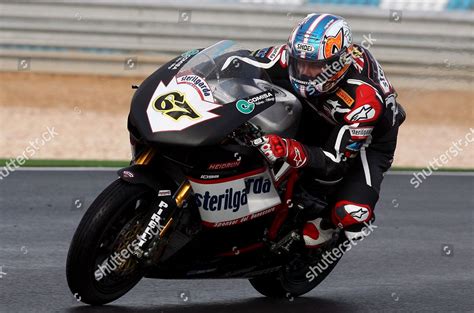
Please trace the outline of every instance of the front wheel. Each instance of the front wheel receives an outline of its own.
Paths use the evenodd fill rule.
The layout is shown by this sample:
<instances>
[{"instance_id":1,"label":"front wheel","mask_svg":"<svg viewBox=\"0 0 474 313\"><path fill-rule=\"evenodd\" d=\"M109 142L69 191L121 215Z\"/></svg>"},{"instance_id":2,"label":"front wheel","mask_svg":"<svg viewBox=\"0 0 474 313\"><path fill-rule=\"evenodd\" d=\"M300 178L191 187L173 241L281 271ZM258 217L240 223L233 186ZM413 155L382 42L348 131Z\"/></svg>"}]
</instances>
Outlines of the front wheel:
<instances>
[{"instance_id":1,"label":"front wheel","mask_svg":"<svg viewBox=\"0 0 474 313\"><path fill-rule=\"evenodd\" d=\"M111 302L121 297L137 284L143 276L143 271L138 263L132 256L131 242L136 238L141 229L140 218L146 211L153 198L153 191L144 185L133 185L119 179L114 182L103 191L90 206L81 221L75 233L70 246L67 259L66 274L69 287L74 296L83 302L94 305L99 305Z\"/></svg>"}]
</instances>

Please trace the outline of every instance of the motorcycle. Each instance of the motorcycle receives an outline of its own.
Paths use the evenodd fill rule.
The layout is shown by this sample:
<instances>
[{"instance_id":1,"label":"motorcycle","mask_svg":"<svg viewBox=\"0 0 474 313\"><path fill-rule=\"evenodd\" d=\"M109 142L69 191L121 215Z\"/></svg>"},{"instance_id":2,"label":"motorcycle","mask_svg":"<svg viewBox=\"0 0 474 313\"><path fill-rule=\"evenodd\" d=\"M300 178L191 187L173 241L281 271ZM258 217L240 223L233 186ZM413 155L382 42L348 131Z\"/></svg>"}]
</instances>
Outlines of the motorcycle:
<instances>
[{"instance_id":1,"label":"motorcycle","mask_svg":"<svg viewBox=\"0 0 474 313\"><path fill-rule=\"evenodd\" d=\"M233 41L222 41L207 48L188 51L163 65L140 84L133 97L128 122L132 151L131 165L118 171L118 178L99 195L85 213L73 237L67 259L66 273L70 291L85 303L98 306L116 300L133 288L143 277L165 279L244 278L261 294L276 298L301 296L321 283L337 264L337 260L316 276L310 268L321 260L324 253L345 241L344 233L336 230L330 243L319 249L305 249L301 231L307 218L304 207L295 202L300 171L281 161L270 165L251 142L267 133L271 133L294 138L303 108L298 99L285 89L274 85L249 51L240 49ZM318 206L316 217L326 214L329 210L324 203Z\"/></svg>"}]
</instances>

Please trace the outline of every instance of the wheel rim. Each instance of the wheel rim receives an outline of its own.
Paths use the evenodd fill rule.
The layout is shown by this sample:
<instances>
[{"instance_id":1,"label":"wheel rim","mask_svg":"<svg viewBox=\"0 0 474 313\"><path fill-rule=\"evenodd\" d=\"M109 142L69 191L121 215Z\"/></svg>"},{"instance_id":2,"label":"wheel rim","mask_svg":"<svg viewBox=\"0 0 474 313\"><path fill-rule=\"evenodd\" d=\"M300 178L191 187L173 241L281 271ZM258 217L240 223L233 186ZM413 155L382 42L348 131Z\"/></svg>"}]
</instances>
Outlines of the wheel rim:
<instances>
[{"instance_id":1,"label":"wheel rim","mask_svg":"<svg viewBox=\"0 0 474 313\"><path fill-rule=\"evenodd\" d=\"M148 191L143 191L118 208L119 214L112 220L108 224L95 249L96 253L92 258L94 263L92 275L93 279L94 287L99 291L106 294L120 290L127 286L134 284L142 277L142 271L140 266L136 260L128 253L128 258L123 262L118 263L110 261L111 256L115 253L120 254L123 250L128 250L127 247L136 239L136 235L143 229L140 220L146 212L146 209L151 201L151 195ZM95 273L104 262L108 262L108 270L101 280L97 280Z\"/></svg>"}]
</instances>

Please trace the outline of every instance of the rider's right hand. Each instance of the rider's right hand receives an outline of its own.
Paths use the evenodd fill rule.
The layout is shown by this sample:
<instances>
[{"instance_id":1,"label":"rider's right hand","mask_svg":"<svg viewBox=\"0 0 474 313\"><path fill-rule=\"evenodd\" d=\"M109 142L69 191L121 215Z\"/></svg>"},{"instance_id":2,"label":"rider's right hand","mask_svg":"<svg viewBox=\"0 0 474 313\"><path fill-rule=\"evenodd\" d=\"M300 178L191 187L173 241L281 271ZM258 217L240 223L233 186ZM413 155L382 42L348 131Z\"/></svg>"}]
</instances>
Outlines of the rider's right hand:
<instances>
[{"instance_id":1,"label":"rider's right hand","mask_svg":"<svg viewBox=\"0 0 474 313\"><path fill-rule=\"evenodd\" d=\"M258 147L261 152L270 163L275 163L278 159L282 159L285 161L291 166L295 168L300 168L308 164L308 160L307 153L303 145L299 142L295 140L291 139L282 138L277 135L270 134L256 139L252 143L253 145Z\"/></svg>"}]
</instances>

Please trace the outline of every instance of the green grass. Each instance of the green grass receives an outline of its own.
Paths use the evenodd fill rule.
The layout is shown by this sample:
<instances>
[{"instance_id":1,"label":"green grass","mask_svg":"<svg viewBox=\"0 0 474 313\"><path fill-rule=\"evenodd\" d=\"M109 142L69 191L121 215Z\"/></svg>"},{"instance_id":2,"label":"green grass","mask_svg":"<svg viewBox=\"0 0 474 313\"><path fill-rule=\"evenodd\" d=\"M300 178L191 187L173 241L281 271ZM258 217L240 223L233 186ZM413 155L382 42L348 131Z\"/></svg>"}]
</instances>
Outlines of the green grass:
<instances>
[{"instance_id":1,"label":"green grass","mask_svg":"<svg viewBox=\"0 0 474 313\"><path fill-rule=\"evenodd\" d=\"M37 160L29 160L21 167L105 167L118 168L125 167L129 165L129 161L113 160L115 161L105 160L58 160L41 159ZM474 171L474 168L442 168L436 171L439 172L453 171L456 172L470 172ZM408 167L392 167L390 171L419 171L424 168ZM0 159L0 167L5 165L8 159Z\"/></svg>"},{"instance_id":2,"label":"green grass","mask_svg":"<svg viewBox=\"0 0 474 313\"><path fill-rule=\"evenodd\" d=\"M35 160L27 160L21 167L109 167L116 168L125 167L129 165L129 161L124 161L116 160L118 161L102 160L56 160L39 159ZM1 166L4 166L8 159L0 159Z\"/></svg>"}]
</instances>

